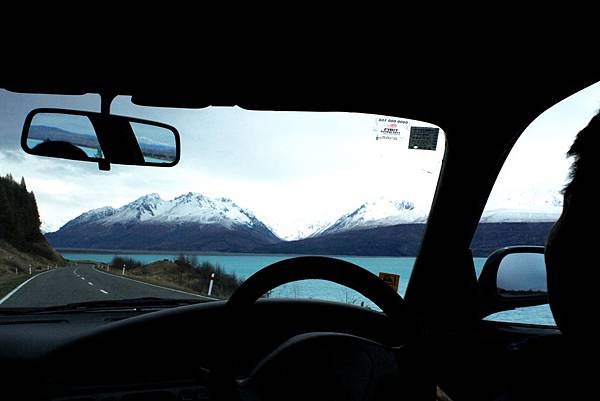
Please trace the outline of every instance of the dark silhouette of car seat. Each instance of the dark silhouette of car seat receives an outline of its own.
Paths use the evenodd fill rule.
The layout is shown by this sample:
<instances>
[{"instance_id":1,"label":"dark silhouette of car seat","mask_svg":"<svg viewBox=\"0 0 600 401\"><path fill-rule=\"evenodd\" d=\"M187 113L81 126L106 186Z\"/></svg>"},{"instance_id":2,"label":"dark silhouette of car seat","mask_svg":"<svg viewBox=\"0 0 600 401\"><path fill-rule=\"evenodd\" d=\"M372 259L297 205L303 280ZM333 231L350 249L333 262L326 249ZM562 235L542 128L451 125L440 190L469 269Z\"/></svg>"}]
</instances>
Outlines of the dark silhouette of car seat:
<instances>
[{"instance_id":1,"label":"dark silhouette of car seat","mask_svg":"<svg viewBox=\"0 0 600 401\"><path fill-rule=\"evenodd\" d=\"M600 180L600 160L598 156L600 141L600 112L595 115L584 129L579 132L567 155L574 158L570 173L570 180L563 192L564 197L562 214L551 230L547 242L545 252L549 303L554 317L561 334L533 338L511 346L506 370L510 376L507 393L501 400L596 399L598 391L595 386L598 358L600 346L596 318L600 304L600 264L597 232L600 228L600 218L596 188Z\"/></svg>"},{"instance_id":2,"label":"dark silhouette of car seat","mask_svg":"<svg viewBox=\"0 0 600 401\"><path fill-rule=\"evenodd\" d=\"M61 141L45 141L32 148L32 152L37 155L78 160L88 160L89 158L84 151L69 142Z\"/></svg>"}]
</instances>

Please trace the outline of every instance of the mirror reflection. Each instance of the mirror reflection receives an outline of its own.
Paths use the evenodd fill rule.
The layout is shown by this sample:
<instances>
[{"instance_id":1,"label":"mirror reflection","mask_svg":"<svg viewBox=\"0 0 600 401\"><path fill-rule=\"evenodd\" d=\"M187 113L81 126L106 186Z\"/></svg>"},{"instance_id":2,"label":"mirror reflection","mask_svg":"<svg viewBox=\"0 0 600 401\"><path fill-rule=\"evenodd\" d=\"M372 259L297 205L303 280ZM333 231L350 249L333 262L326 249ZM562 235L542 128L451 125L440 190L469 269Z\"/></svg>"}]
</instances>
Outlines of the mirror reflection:
<instances>
[{"instance_id":1,"label":"mirror reflection","mask_svg":"<svg viewBox=\"0 0 600 401\"><path fill-rule=\"evenodd\" d=\"M148 163L172 163L176 158L176 144L175 137L169 129L159 126L144 124L137 122L130 122L132 129L144 158L144 161Z\"/></svg>"},{"instance_id":2,"label":"mirror reflection","mask_svg":"<svg viewBox=\"0 0 600 401\"><path fill-rule=\"evenodd\" d=\"M505 256L500 263L497 276L497 283L498 295L505 297L513 297L533 295L547 295L546 268L543 253L513 253Z\"/></svg>"},{"instance_id":3,"label":"mirror reflection","mask_svg":"<svg viewBox=\"0 0 600 401\"><path fill-rule=\"evenodd\" d=\"M28 131L27 145L33 153L46 156L67 157L79 160L98 159L103 159L103 155L102 150L97 138L95 130L89 118L83 115L51 113L39 113L34 116Z\"/></svg>"}]
</instances>

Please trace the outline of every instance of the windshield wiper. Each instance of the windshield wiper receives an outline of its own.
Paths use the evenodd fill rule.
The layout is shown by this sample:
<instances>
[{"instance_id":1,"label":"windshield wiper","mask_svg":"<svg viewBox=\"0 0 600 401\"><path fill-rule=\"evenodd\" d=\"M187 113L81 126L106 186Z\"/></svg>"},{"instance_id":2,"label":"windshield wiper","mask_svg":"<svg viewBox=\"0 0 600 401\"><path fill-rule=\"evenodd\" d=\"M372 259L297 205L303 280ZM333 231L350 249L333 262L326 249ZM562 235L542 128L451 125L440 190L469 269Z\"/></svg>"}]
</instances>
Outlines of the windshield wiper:
<instances>
[{"instance_id":1,"label":"windshield wiper","mask_svg":"<svg viewBox=\"0 0 600 401\"><path fill-rule=\"evenodd\" d=\"M135 310L163 308L181 306L212 301L209 299L189 298L179 299L175 299L151 297L143 297L130 299L116 300L89 301L77 303L71 303L57 306L45 307L4 308L0 308L0 314L38 314L58 312L68 312L87 311L109 309L131 309Z\"/></svg>"}]
</instances>

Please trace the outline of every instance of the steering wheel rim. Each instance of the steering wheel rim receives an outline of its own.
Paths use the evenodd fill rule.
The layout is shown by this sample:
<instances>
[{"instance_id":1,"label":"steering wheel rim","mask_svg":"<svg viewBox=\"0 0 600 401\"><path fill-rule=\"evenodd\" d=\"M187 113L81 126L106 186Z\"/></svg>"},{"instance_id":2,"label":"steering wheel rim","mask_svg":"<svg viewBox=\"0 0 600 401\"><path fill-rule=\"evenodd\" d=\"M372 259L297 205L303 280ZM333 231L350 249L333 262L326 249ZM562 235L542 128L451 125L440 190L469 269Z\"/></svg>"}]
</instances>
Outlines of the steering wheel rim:
<instances>
[{"instance_id":1,"label":"steering wheel rim","mask_svg":"<svg viewBox=\"0 0 600 401\"><path fill-rule=\"evenodd\" d=\"M410 316L405 303L401 296L374 274L359 266L343 260L329 257L317 256L300 256L276 262L260 270L245 280L242 284L231 296L227 302L226 306L232 322L238 321L239 317L245 316L256 302L267 292L281 285L297 281L309 279L318 279L330 281L347 287L356 291L373 302L391 319L395 322L394 326L402 333L402 343L406 344L419 338L419 331L414 319ZM232 379L234 376L230 369L219 362L211 370L213 374L214 388L218 390L218 399L229 400L239 400L241 395L239 383ZM244 382L252 382L253 376L260 371L254 370L251 376L247 377ZM348 336L340 333L327 333L343 337ZM357 336L357 341L368 342ZM234 354L233 349L228 350ZM251 399L257 398L252 395ZM236 358L225 358L233 360Z\"/></svg>"},{"instance_id":2,"label":"steering wheel rim","mask_svg":"<svg viewBox=\"0 0 600 401\"><path fill-rule=\"evenodd\" d=\"M409 313L405 302L401 296L379 278L367 270L353 263L336 258L321 256L301 256L278 261L260 270L244 281L228 300L226 306L231 312L241 312L249 308L267 292L279 286L293 282L310 279L317 279L330 281L347 287L356 291L370 300L376 305L390 318L396 321L403 321L414 329L415 325Z\"/></svg>"}]
</instances>

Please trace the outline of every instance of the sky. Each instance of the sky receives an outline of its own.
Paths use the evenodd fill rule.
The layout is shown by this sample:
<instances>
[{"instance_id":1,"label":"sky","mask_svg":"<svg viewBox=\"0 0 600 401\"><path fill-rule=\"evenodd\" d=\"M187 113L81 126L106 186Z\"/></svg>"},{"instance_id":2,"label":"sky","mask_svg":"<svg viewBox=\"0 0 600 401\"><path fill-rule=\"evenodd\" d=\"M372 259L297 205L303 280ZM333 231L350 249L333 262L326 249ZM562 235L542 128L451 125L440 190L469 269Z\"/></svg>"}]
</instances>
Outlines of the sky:
<instances>
[{"instance_id":1,"label":"sky","mask_svg":"<svg viewBox=\"0 0 600 401\"><path fill-rule=\"evenodd\" d=\"M600 109L600 81L561 101L544 112L533 121L521 135L504 164L489 198L486 210L501 208L521 208L542 209L551 196L563 200L560 192L567 182L569 169L572 161L566 154L577 134Z\"/></svg>"},{"instance_id":2,"label":"sky","mask_svg":"<svg viewBox=\"0 0 600 401\"><path fill-rule=\"evenodd\" d=\"M90 120L85 116L54 113L37 113L32 120L31 125L48 126L59 127L65 130L75 133L88 136L95 136L95 132Z\"/></svg>"},{"instance_id":3,"label":"sky","mask_svg":"<svg viewBox=\"0 0 600 401\"><path fill-rule=\"evenodd\" d=\"M112 104L112 113L158 121L175 126L181 134L182 153L180 163L172 168L121 166L113 165L110 172L100 171L94 163L45 158L24 154L19 143L24 119L30 110L40 107L72 108L77 110L100 111L99 95L70 96L17 94L0 89L0 175L11 173L17 180L24 175L29 189L34 191L45 230L54 230L87 210L106 206L119 207L149 193L157 192L163 199L171 199L186 192L198 192L211 197L226 197L252 212L282 237L289 238L306 231L307 227L332 222L366 202L379 199L408 200L425 211L430 207L445 148L443 132L439 134L436 150L407 149L408 131L402 131L403 124L414 126L432 126L428 123L399 120L399 140L379 139L388 121L380 122L381 116L353 113L321 113L250 111L235 107L210 107L202 109L171 109L140 107L132 104L129 97L118 97ZM565 154L577 131L583 127L600 106L600 82L562 102L536 119L522 136L502 171L490 199L488 208L546 206L545 201L562 188L570 162L565 159Z\"/></svg>"}]
</instances>

